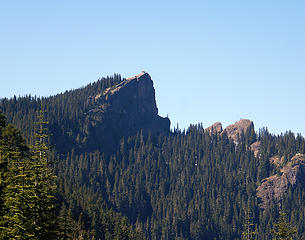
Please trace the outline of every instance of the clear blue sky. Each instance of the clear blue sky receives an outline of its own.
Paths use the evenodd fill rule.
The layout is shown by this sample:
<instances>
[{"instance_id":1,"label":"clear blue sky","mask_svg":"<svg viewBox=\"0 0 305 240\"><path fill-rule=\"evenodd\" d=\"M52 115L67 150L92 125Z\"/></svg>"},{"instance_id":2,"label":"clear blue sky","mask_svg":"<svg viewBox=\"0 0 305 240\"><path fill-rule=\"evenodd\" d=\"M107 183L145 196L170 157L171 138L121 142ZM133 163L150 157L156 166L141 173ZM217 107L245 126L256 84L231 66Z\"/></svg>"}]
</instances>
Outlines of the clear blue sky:
<instances>
[{"instance_id":1,"label":"clear blue sky","mask_svg":"<svg viewBox=\"0 0 305 240\"><path fill-rule=\"evenodd\" d=\"M305 72L305 1L295 0L217 1L90 1L30 1L7 1L0 1L0 97L8 97L29 94L43 96L48 96L85 85L96 80L100 77L120 73L124 77L134 76L142 70L149 72L154 81L158 106L160 115L169 116L174 126L178 121L181 128L187 127L191 123L202 122L205 128L216 121L222 122L224 127L242 118L248 118L254 121L256 129L266 125L272 133L280 133L288 130L305 135L305 110L304 106Z\"/></svg>"}]
</instances>

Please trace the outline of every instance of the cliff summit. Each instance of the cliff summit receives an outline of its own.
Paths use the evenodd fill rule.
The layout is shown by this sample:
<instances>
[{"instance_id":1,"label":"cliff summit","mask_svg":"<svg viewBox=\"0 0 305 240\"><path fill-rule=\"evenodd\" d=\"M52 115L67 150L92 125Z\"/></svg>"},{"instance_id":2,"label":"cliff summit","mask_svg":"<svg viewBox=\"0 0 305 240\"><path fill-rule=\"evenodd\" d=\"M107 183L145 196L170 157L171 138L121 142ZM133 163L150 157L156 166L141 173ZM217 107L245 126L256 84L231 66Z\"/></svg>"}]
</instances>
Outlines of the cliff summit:
<instances>
[{"instance_id":1,"label":"cliff summit","mask_svg":"<svg viewBox=\"0 0 305 240\"><path fill-rule=\"evenodd\" d=\"M95 96L92 109L88 112L87 117L88 130L94 135L95 142L101 145L108 145L124 136L129 136L134 134L140 130L147 132L149 131L153 133L167 133L170 129L170 120L159 116L155 98L155 91L151 77L148 73L143 72L134 77L128 78L116 85Z\"/></svg>"}]
</instances>

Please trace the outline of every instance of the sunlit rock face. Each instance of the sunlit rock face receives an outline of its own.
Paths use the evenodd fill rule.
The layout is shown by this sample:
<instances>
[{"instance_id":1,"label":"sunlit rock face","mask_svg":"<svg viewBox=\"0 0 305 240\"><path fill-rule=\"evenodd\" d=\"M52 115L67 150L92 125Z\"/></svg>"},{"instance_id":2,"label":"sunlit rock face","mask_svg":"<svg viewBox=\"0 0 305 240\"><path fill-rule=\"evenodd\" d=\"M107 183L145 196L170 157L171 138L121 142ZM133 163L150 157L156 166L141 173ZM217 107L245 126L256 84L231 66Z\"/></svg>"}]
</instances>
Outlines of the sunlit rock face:
<instances>
[{"instance_id":1,"label":"sunlit rock face","mask_svg":"<svg viewBox=\"0 0 305 240\"><path fill-rule=\"evenodd\" d=\"M206 128L205 131L211 134L219 134L223 131L222 124L219 122L217 122L212 125Z\"/></svg>"},{"instance_id":2,"label":"sunlit rock face","mask_svg":"<svg viewBox=\"0 0 305 240\"><path fill-rule=\"evenodd\" d=\"M238 141L238 137L244 134L244 136L249 128L253 128L254 130L254 125L252 121L247 119L241 119L241 120L233 124L232 124L225 128L223 132L227 132L226 133L228 137L233 139L236 143Z\"/></svg>"},{"instance_id":3,"label":"sunlit rock face","mask_svg":"<svg viewBox=\"0 0 305 240\"><path fill-rule=\"evenodd\" d=\"M257 196L260 200L260 207L266 208L272 203L280 203L280 202L287 192L289 188L293 188L300 184L305 185L305 154L296 154L288 163L280 168L280 174L274 175L263 180L261 184L257 189Z\"/></svg>"}]
</instances>

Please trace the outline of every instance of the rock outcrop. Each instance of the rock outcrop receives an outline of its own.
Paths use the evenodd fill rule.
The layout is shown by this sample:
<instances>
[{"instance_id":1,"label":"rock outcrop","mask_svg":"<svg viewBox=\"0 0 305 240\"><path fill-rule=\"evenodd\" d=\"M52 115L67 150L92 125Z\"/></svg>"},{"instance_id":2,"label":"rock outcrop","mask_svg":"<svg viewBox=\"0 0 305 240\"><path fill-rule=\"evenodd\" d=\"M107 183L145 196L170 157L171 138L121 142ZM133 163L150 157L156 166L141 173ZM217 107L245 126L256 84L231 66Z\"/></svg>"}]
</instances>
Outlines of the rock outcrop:
<instances>
[{"instance_id":1,"label":"rock outcrop","mask_svg":"<svg viewBox=\"0 0 305 240\"><path fill-rule=\"evenodd\" d=\"M223 131L222 124L219 122L217 122L212 125L206 128L205 131L211 134L219 134Z\"/></svg>"},{"instance_id":2,"label":"rock outcrop","mask_svg":"<svg viewBox=\"0 0 305 240\"><path fill-rule=\"evenodd\" d=\"M219 121L210 126L205 129L205 132L208 132L210 135L215 134L224 134L226 133L229 138L233 139L234 143L238 145L238 138L242 135L243 135L247 136L249 141L248 143L251 151L253 151L255 157L257 157L259 153L261 142L257 141L256 140L256 135L254 129L254 125L252 121L247 119L241 119L241 120L235 123L230 125L223 130L222 125Z\"/></svg>"},{"instance_id":3,"label":"rock outcrop","mask_svg":"<svg viewBox=\"0 0 305 240\"><path fill-rule=\"evenodd\" d=\"M238 138L242 133L245 134L249 128L253 128L254 130L254 126L252 121L247 119L241 119L241 120L233 124L232 124L225 128L223 132L226 132L227 135L235 141L233 142L238 142Z\"/></svg>"},{"instance_id":4,"label":"rock outcrop","mask_svg":"<svg viewBox=\"0 0 305 240\"><path fill-rule=\"evenodd\" d=\"M269 206L271 202L279 203L289 188L294 188L297 184L301 184L305 186L305 154L297 154L280 170L281 174L279 175L274 175L263 180L261 185L257 189L257 197L261 200L260 207L265 209ZM279 157L274 158L275 162L281 161Z\"/></svg>"},{"instance_id":5,"label":"rock outcrop","mask_svg":"<svg viewBox=\"0 0 305 240\"><path fill-rule=\"evenodd\" d=\"M88 131L93 138L90 144L97 144L101 146L112 146L116 141L124 136L130 136L141 130L145 132L151 131L153 133L167 133L170 129L170 120L167 118L163 118L158 115L158 111L155 99L155 92L151 78L148 73L142 72L142 73L134 77L124 80L119 84L107 89L103 92L92 98L94 102L92 109L87 113L87 119Z\"/></svg>"},{"instance_id":6,"label":"rock outcrop","mask_svg":"<svg viewBox=\"0 0 305 240\"><path fill-rule=\"evenodd\" d=\"M257 157L258 156L261 145L261 142L259 141L257 141L252 144L250 146L251 151L253 151L255 157Z\"/></svg>"},{"instance_id":7,"label":"rock outcrop","mask_svg":"<svg viewBox=\"0 0 305 240\"><path fill-rule=\"evenodd\" d=\"M281 157L277 155L273 155L275 156L272 156L269 160L270 163L275 165L276 167L280 167L284 162L284 156Z\"/></svg>"}]
</instances>

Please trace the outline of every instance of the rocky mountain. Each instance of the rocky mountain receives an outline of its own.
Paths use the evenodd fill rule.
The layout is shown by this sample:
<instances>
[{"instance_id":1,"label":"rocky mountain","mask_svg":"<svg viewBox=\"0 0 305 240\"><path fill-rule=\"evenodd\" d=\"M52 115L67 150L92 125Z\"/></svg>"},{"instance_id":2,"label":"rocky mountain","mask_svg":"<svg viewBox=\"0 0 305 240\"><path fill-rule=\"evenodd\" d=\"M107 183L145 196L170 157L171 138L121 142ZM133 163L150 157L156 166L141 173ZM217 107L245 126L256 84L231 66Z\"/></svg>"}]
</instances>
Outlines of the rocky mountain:
<instances>
[{"instance_id":1,"label":"rocky mountain","mask_svg":"<svg viewBox=\"0 0 305 240\"><path fill-rule=\"evenodd\" d=\"M257 227L258 239L267 240L272 238L266 229L270 229L277 218L277 203L281 202L290 216L291 223L299 229L298 239L305 239L304 223L305 219L305 170L305 138L290 132L280 135L275 135L262 128L256 135L252 120L243 119L225 128L218 122L203 130L202 124L191 125L185 131L178 128L171 132L169 119L159 116L152 79L148 73L143 72L135 77L123 79L118 75L102 78L84 87L42 99L29 96L0 100L0 107L9 122L20 128L29 141L35 125L37 111L44 105L49 124L50 144L54 146L50 155L58 181L58 185L62 199L59 203L63 210L73 213L73 222L80 223L88 235L85 239L104 239L104 227L100 227L101 221L105 227L114 226L105 214L105 208L125 216L127 221L144 235L144 239L170 239L225 239L232 240L241 238L246 214L250 210ZM117 222L122 220L117 214ZM120 232L123 227L116 227Z\"/></svg>"},{"instance_id":2,"label":"rocky mountain","mask_svg":"<svg viewBox=\"0 0 305 240\"><path fill-rule=\"evenodd\" d=\"M304 187L305 179L305 155L298 153L286 164L280 168L280 173L269 177L263 180L261 185L257 189L257 197L261 200L260 207L265 208L269 207L272 201L277 204L282 200L284 195L285 195L289 188L294 188L298 184L302 184ZM270 159L271 162L277 166L281 166L283 163L283 158L278 158L280 157L276 156Z\"/></svg>"},{"instance_id":3,"label":"rocky mountain","mask_svg":"<svg viewBox=\"0 0 305 240\"><path fill-rule=\"evenodd\" d=\"M246 119L242 119L230 125L223 130L221 122L217 122L205 129L205 131L209 132L211 134L221 134L226 133L229 138L233 139L235 143L238 143L238 138L242 135L251 134L251 132L253 137L255 134L254 126L253 121ZM252 139L252 141L250 146L250 150L253 151L255 157L257 157L260 149L261 143L260 141L256 141L256 139Z\"/></svg>"},{"instance_id":4,"label":"rocky mountain","mask_svg":"<svg viewBox=\"0 0 305 240\"><path fill-rule=\"evenodd\" d=\"M234 140L235 142L238 141L239 135L240 137L243 133L244 135L248 132L246 131L253 130L254 132L254 125L252 121L247 119L242 119L228 126L223 130L222 125L220 122L217 122L210 126L205 129L205 131L209 132L210 134L214 134L218 133L218 134L222 133L226 133L228 137Z\"/></svg>"},{"instance_id":5,"label":"rocky mountain","mask_svg":"<svg viewBox=\"0 0 305 240\"><path fill-rule=\"evenodd\" d=\"M87 115L86 122L89 135L92 137L90 144L108 147L112 145L119 139L124 136L130 136L142 129L145 132L151 132L156 134L163 133L167 134L170 129L170 120L159 116L155 98L155 92L152 79L148 73L143 72L136 76L125 79L120 83L107 89L103 92L89 98L89 102L92 106Z\"/></svg>"},{"instance_id":6,"label":"rocky mountain","mask_svg":"<svg viewBox=\"0 0 305 240\"><path fill-rule=\"evenodd\" d=\"M224 131L229 136L227 137L231 138L236 142L238 141L238 137L242 134L246 135L246 132L250 129L254 130L254 125L252 121L247 119L242 119L230 125L225 128Z\"/></svg>"},{"instance_id":7,"label":"rocky mountain","mask_svg":"<svg viewBox=\"0 0 305 240\"><path fill-rule=\"evenodd\" d=\"M272 203L279 204L289 189L294 189L297 185L301 185L305 188L305 155L298 153L293 156L288 163L284 164L284 157L277 155L270 157L269 162L277 169L280 174L276 174L262 180L261 185L257 187L256 191L256 195L260 202L259 206L264 209L267 209ZM204 130L212 134L222 134L226 133L229 138L233 139L234 143L237 144L240 140L240 136L244 135L251 138L251 132L254 132L254 125L252 121L247 119L242 119L235 123L230 125L223 130L220 122L217 122ZM250 142L250 150L253 151L255 157L260 158L259 153L263 142L252 139Z\"/></svg>"},{"instance_id":8,"label":"rocky mountain","mask_svg":"<svg viewBox=\"0 0 305 240\"><path fill-rule=\"evenodd\" d=\"M217 122L215 123L204 130L210 133L211 134L218 134L216 133L220 134L223 130L222 125L220 122Z\"/></svg>"},{"instance_id":9,"label":"rocky mountain","mask_svg":"<svg viewBox=\"0 0 305 240\"><path fill-rule=\"evenodd\" d=\"M259 141L257 141L253 143L250 145L250 148L253 152L255 157L257 157L258 156L261 145L261 142Z\"/></svg>"}]
</instances>

